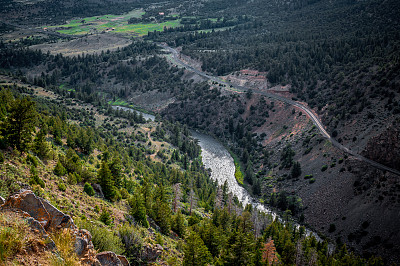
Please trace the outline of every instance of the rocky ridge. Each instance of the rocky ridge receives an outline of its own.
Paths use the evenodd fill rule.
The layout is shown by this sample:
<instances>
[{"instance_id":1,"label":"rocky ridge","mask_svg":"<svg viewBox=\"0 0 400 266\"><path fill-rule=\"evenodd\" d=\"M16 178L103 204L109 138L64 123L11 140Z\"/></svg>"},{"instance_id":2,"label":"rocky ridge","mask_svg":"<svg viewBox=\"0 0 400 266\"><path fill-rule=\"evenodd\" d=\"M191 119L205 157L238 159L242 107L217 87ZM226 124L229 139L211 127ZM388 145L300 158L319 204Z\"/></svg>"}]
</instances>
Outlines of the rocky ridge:
<instances>
[{"instance_id":1,"label":"rocky ridge","mask_svg":"<svg viewBox=\"0 0 400 266\"><path fill-rule=\"evenodd\" d=\"M78 228L74 223L72 218L68 215L64 214L46 200L37 196L31 190L21 190L21 191L11 196L6 200L0 197L0 212L14 211L22 214L31 228L39 232L45 241L47 250L57 254L57 249L55 244L50 235L59 230L70 230L75 239L74 250L80 260L81 264L101 266L108 265L119 265L123 266L130 265L127 259L123 256L118 255L110 251L102 252L96 254L92 241L92 237L90 232L86 230Z\"/></svg>"}]
</instances>

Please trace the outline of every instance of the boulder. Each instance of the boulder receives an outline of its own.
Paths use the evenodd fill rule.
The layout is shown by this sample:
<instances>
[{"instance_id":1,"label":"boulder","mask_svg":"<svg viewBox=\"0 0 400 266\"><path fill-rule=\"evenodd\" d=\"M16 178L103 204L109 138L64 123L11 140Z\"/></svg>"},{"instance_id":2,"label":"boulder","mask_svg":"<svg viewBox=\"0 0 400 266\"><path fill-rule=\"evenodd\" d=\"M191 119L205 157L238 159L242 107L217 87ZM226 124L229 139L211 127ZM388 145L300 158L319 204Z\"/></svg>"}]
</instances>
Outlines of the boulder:
<instances>
[{"instance_id":1,"label":"boulder","mask_svg":"<svg viewBox=\"0 0 400 266\"><path fill-rule=\"evenodd\" d=\"M49 250L53 250L57 248L54 242L49 236L49 232L66 228L72 231L72 233L75 237L74 251L80 258L82 263L96 266L105 265L118 265L123 266L130 265L127 259L123 256L116 255L114 252L101 252L96 255L90 232L84 229L80 230L76 227L71 217L58 210L46 200L36 196L32 191L27 190L23 190L18 193L9 197L0 207L0 210L6 210L8 209L20 212L26 219L31 228L41 233ZM2 203L3 198L1 198L0 203Z\"/></svg>"},{"instance_id":2,"label":"boulder","mask_svg":"<svg viewBox=\"0 0 400 266\"><path fill-rule=\"evenodd\" d=\"M39 198L42 202L50 217L50 220L48 225L48 229L55 230L53 229L68 228L72 228L74 224L72 218L68 215L66 215L60 211L52 205L46 200L41 198Z\"/></svg>"},{"instance_id":3,"label":"boulder","mask_svg":"<svg viewBox=\"0 0 400 266\"><path fill-rule=\"evenodd\" d=\"M35 195L32 191L26 190L22 190L22 192L16 194L9 197L6 201L2 206L3 209L10 208L15 208L23 211L28 213L32 217L38 221L46 229L49 224L50 220L50 216L43 204L40 198Z\"/></svg>"},{"instance_id":4,"label":"boulder","mask_svg":"<svg viewBox=\"0 0 400 266\"><path fill-rule=\"evenodd\" d=\"M0 196L0 205L3 205L5 203L5 199L4 198Z\"/></svg>"},{"instance_id":5,"label":"boulder","mask_svg":"<svg viewBox=\"0 0 400 266\"><path fill-rule=\"evenodd\" d=\"M126 257L121 255L117 255L118 258L121 262L123 266L129 266L130 264L126 258Z\"/></svg>"},{"instance_id":6,"label":"boulder","mask_svg":"<svg viewBox=\"0 0 400 266\"><path fill-rule=\"evenodd\" d=\"M74 246L74 250L75 252L78 256L82 256L87 249L88 243L89 242L85 239L81 237L76 237L75 243Z\"/></svg>"},{"instance_id":7,"label":"boulder","mask_svg":"<svg viewBox=\"0 0 400 266\"><path fill-rule=\"evenodd\" d=\"M106 252L101 252L96 255L97 260L99 261L102 266L123 266L122 262L120 260L117 255L113 252L109 251L104 251Z\"/></svg>"},{"instance_id":8,"label":"boulder","mask_svg":"<svg viewBox=\"0 0 400 266\"><path fill-rule=\"evenodd\" d=\"M143 250L141 258L144 261L154 261L159 257L162 255L163 250L162 246L158 244L154 246L150 244L148 244L143 247Z\"/></svg>"},{"instance_id":9,"label":"boulder","mask_svg":"<svg viewBox=\"0 0 400 266\"><path fill-rule=\"evenodd\" d=\"M56 248L56 246L54 242L47 233L43 227L41 223L40 223L35 219L31 217L28 217L26 220L29 226L35 230L42 234L43 239L45 240L46 246L49 250L55 250Z\"/></svg>"}]
</instances>

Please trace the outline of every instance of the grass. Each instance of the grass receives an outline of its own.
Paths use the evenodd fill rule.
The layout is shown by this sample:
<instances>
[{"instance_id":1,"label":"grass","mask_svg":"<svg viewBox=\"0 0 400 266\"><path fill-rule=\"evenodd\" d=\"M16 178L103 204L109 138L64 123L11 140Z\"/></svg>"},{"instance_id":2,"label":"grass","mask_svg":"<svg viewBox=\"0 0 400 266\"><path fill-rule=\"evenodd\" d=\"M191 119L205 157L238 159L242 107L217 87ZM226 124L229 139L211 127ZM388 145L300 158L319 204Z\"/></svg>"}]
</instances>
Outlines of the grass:
<instances>
[{"instance_id":1,"label":"grass","mask_svg":"<svg viewBox=\"0 0 400 266\"><path fill-rule=\"evenodd\" d=\"M239 163L235 162L235 177L237 181L240 185L243 185L244 177L244 176L241 170Z\"/></svg>"},{"instance_id":2,"label":"grass","mask_svg":"<svg viewBox=\"0 0 400 266\"><path fill-rule=\"evenodd\" d=\"M109 101L108 104L116 106L128 106L129 104L125 101L121 99L118 98L114 101Z\"/></svg>"},{"instance_id":3,"label":"grass","mask_svg":"<svg viewBox=\"0 0 400 266\"><path fill-rule=\"evenodd\" d=\"M23 248L27 241L26 237L28 229L26 222L20 218L14 217L6 213L1 213L0 216L0 264L2 264L9 258L20 252Z\"/></svg>"},{"instance_id":4,"label":"grass","mask_svg":"<svg viewBox=\"0 0 400 266\"><path fill-rule=\"evenodd\" d=\"M240 185L244 185L244 175L242 171L241 170L241 165L239 160L235 154L228 149L229 152L234 160L235 168L235 177L237 181Z\"/></svg>"},{"instance_id":5,"label":"grass","mask_svg":"<svg viewBox=\"0 0 400 266\"><path fill-rule=\"evenodd\" d=\"M70 35L85 35L93 32L110 31L121 33L131 33L140 36L148 35L148 32L158 31L162 31L164 28L177 27L181 25L179 19L163 22L162 23L128 24L129 19L133 17L140 18L145 12L141 9L137 9L122 15L111 15L97 16L75 19L66 24L53 26L44 26L53 29L60 33Z\"/></svg>"},{"instance_id":6,"label":"grass","mask_svg":"<svg viewBox=\"0 0 400 266\"><path fill-rule=\"evenodd\" d=\"M179 20L175 20L171 21L167 21L162 23L155 23L141 24L143 23L137 24L129 24L117 27L114 32L123 33L135 33L140 36L143 36L148 34L148 32L159 31L163 31L164 27L171 28L177 27L181 25Z\"/></svg>"},{"instance_id":7,"label":"grass","mask_svg":"<svg viewBox=\"0 0 400 266\"><path fill-rule=\"evenodd\" d=\"M60 230L53 234L52 238L56 245L59 252L60 257L64 260L60 261L59 257L53 254L50 255L51 264L54 265L80 265L79 260L74 250L74 237L69 229L63 229L65 230Z\"/></svg>"}]
</instances>

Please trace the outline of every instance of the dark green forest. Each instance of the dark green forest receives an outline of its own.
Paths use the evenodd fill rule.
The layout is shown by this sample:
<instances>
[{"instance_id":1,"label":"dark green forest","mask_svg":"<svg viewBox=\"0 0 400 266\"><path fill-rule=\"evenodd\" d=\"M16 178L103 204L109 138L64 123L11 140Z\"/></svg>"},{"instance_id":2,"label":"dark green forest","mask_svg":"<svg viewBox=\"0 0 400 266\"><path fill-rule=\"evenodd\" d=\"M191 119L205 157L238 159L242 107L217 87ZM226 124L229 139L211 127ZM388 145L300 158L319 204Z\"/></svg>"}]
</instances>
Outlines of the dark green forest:
<instances>
[{"instance_id":1,"label":"dark green forest","mask_svg":"<svg viewBox=\"0 0 400 266\"><path fill-rule=\"evenodd\" d=\"M400 116L400 26L399 16L400 4L397 0L379 1L328 0L266 1L207 1L196 4L188 1L128 1L123 3L111 1L70 1L36 2L34 6L49 16L38 16L21 2L3 1L0 6L5 13L15 12L33 20L14 19L13 23L24 25L42 25L63 23L71 18L107 14L119 14L142 7L146 15L129 20L131 24L157 22L180 19L179 27L150 32L144 38L132 38L132 44L114 51L70 56L30 49L31 45L58 41L57 37L42 37L0 42L0 75L15 82L1 81L0 100L0 168L8 171L0 180L0 195L5 198L23 188L29 188L39 195L58 202L49 195L55 182L57 191L79 190L81 194L97 198L110 207L101 210L97 205L95 222L79 210L76 204L67 208L79 226L92 232L95 248L99 251L112 250L127 257L132 265L148 264L141 257L148 241L163 245L173 243L174 249L168 253L168 264L201 265L382 265L387 261L369 250L382 242L374 237L364 246L367 251L357 254L339 238L330 240L324 235L319 242L313 235L307 235L305 227L295 225L294 220L303 223L306 206L294 191L281 189L268 194L265 180L271 170L283 174L276 177L278 182L294 182L301 179L310 184L315 182L314 175L304 172L305 165L294 159L308 154L323 141L314 125L306 129L298 145L303 151L296 150L294 145L284 143L281 151L268 150L262 144L268 135L252 133L266 124L273 124L267 119L280 107L272 101L253 95L251 89L242 94L228 93L216 84L192 80L183 69L170 65L158 43L165 42L200 63L203 71L220 76L235 73L246 68L263 72L270 86L290 85L290 97L308 104L321 118L331 135L341 143L357 141L357 137L348 137L344 131L345 124L362 117L368 124L378 120L391 122ZM275 219L239 202L229 191L228 187L211 180L209 171L202 165L200 145L191 137L190 129L196 129L214 136L229 149L250 193L280 213L283 219ZM167 95L175 100L157 114L155 122L146 121L142 114L112 109L112 103L124 101L149 92ZM117 223L111 212L112 206L124 206L123 222ZM26 175L18 177L8 165L15 160ZM37 96L37 87L55 95L53 99ZM16 29L3 23L0 33L6 33ZM331 164L320 167L318 172L324 172L336 165L336 160ZM358 235L349 233L348 241L358 241ZM302 113L293 108L292 116L301 117ZM327 226L332 233L337 229L333 223ZM340 172L351 171L342 164ZM152 231L151 241L144 235ZM286 131L288 125L282 125L281 133ZM96 118L100 116L105 118L100 124ZM163 148L155 150L155 141ZM42 170L51 166L50 174ZM97 185L104 195L98 196ZM341 165L347 157L337 161Z\"/></svg>"}]
</instances>

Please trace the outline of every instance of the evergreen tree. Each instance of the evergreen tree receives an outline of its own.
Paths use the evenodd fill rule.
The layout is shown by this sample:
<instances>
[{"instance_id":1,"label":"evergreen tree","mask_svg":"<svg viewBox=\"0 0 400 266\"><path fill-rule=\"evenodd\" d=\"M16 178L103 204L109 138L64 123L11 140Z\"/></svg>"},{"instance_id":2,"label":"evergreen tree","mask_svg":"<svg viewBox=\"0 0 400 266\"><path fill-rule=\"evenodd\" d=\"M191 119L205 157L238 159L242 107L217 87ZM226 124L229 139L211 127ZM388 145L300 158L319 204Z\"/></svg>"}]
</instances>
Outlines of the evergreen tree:
<instances>
[{"instance_id":1,"label":"evergreen tree","mask_svg":"<svg viewBox=\"0 0 400 266\"><path fill-rule=\"evenodd\" d=\"M62 176L66 174L66 170L63 166L60 161L58 161L53 171L55 175L60 176Z\"/></svg>"},{"instance_id":2,"label":"evergreen tree","mask_svg":"<svg viewBox=\"0 0 400 266\"><path fill-rule=\"evenodd\" d=\"M182 214L180 210L179 209L176 215L175 215L173 220L172 229L182 238L184 238L186 230L185 224L185 220L183 215Z\"/></svg>"},{"instance_id":3,"label":"evergreen tree","mask_svg":"<svg viewBox=\"0 0 400 266\"><path fill-rule=\"evenodd\" d=\"M142 226L147 228L149 225L147 219L146 213L146 209L143 197L141 194L136 193L134 196L132 196L129 202L131 208L130 213L137 222Z\"/></svg>"},{"instance_id":4,"label":"evergreen tree","mask_svg":"<svg viewBox=\"0 0 400 266\"><path fill-rule=\"evenodd\" d=\"M291 176L292 178L296 178L300 176L302 172L301 170L301 166L299 162L294 162L291 170Z\"/></svg>"},{"instance_id":5,"label":"evergreen tree","mask_svg":"<svg viewBox=\"0 0 400 266\"><path fill-rule=\"evenodd\" d=\"M12 103L9 116L7 118L5 125L5 134L9 145L16 148L21 151L27 151L28 148L32 140L32 134L35 129L37 114L35 104L30 98L27 97L22 99L17 99Z\"/></svg>"},{"instance_id":6,"label":"evergreen tree","mask_svg":"<svg viewBox=\"0 0 400 266\"><path fill-rule=\"evenodd\" d=\"M207 248L204 244L203 240L194 232L191 232L191 233L186 240L186 244L184 247L184 256L183 265L188 266L195 266L199 265L200 266L207 265L211 260L211 255Z\"/></svg>"},{"instance_id":7,"label":"evergreen tree","mask_svg":"<svg viewBox=\"0 0 400 266\"><path fill-rule=\"evenodd\" d=\"M46 131L43 127L37 134L35 137L33 144L32 150L34 151L39 158L43 159L47 159L49 155L50 149L45 137L46 137Z\"/></svg>"},{"instance_id":8,"label":"evergreen tree","mask_svg":"<svg viewBox=\"0 0 400 266\"><path fill-rule=\"evenodd\" d=\"M112 177L112 175L107 163L104 160L101 165L101 167L98 172L98 181L102 189L102 191L106 199L111 200L114 198L115 194L115 190L113 186Z\"/></svg>"}]
</instances>

